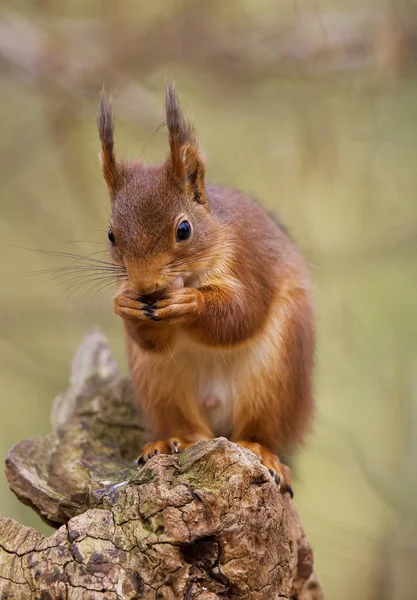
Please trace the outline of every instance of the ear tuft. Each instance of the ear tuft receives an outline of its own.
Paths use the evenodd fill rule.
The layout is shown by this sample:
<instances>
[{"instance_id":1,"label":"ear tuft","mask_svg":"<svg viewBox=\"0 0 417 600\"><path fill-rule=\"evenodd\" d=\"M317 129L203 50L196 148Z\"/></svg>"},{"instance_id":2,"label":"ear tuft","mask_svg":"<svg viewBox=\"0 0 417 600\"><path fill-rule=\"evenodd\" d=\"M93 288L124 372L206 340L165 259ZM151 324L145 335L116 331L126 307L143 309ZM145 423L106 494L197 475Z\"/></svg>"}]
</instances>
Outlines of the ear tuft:
<instances>
[{"instance_id":1,"label":"ear tuft","mask_svg":"<svg viewBox=\"0 0 417 600\"><path fill-rule=\"evenodd\" d=\"M178 95L173 83L166 83L165 96L166 119L168 130L172 157L180 161L180 150L183 145L187 143L192 144L196 144L195 130L190 120L185 118L181 110Z\"/></svg>"},{"instance_id":2,"label":"ear tuft","mask_svg":"<svg viewBox=\"0 0 417 600\"><path fill-rule=\"evenodd\" d=\"M205 167L204 162L199 152L194 126L190 120L185 118L181 110L178 95L173 83L166 83L165 95L166 119L168 129L170 149L170 162L173 173L177 180L191 188L196 201L203 203L205 198L204 187L204 183Z\"/></svg>"},{"instance_id":3,"label":"ear tuft","mask_svg":"<svg viewBox=\"0 0 417 600\"><path fill-rule=\"evenodd\" d=\"M112 199L113 199L119 183L120 177L120 170L114 152L114 127L111 104L103 87L100 97L100 111L97 123L102 148L101 157L101 161L104 178L108 186Z\"/></svg>"}]
</instances>

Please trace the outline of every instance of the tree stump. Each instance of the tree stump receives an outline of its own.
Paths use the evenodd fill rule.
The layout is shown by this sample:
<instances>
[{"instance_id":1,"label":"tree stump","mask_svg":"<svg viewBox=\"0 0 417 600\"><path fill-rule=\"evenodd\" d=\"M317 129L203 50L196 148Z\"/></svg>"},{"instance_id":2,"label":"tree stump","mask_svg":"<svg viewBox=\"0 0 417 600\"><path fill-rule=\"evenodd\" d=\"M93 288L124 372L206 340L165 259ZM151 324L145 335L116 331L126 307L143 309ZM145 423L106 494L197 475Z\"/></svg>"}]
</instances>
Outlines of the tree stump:
<instances>
[{"instance_id":1,"label":"tree stump","mask_svg":"<svg viewBox=\"0 0 417 600\"><path fill-rule=\"evenodd\" d=\"M48 537L11 519L0 518L0 600L20 599L111 600L216 599L272 600L278 598L316 600L323 598L320 584L313 571L313 555L295 507L288 494L282 497L267 470L252 453L223 438L198 443L181 454L156 456L138 471L135 460L145 440L143 421L136 410L130 380L120 376L105 339L97 330L84 339L74 360L69 389L55 400L52 411L52 433L45 437L24 440L12 448L6 459L6 473L10 487L23 502L33 507L46 522L56 527L57 531Z\"/></svg>"}]
</instances>

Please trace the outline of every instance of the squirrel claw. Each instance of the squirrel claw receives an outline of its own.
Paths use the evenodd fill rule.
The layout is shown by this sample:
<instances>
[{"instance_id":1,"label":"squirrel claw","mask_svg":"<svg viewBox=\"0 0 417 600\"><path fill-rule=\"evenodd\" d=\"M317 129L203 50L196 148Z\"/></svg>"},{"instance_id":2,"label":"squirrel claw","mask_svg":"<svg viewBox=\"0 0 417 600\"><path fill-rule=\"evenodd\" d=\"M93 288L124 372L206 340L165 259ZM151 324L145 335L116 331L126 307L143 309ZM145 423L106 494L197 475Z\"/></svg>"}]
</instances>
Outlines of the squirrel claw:
<instances>
[{"instance_id":1,"label":"squirrel claw","mask_svg":"<svg viewBox=\"0 0 417 600\"><path fill-rule=\"evenodd\" d=\"M294 497L294 493L293 489L291 485L287 484L286 487L285 492L286 490L289 494L292 500Z\"/></svg>"},{"instance_id":2,"label":"squirrel claw","mask_svg":"<svg viewBox=\"0 0 417 600\"><path fill-rule=\"evenodd\" d=\"M281 487L281 485L282 477L275 472L272 468L269 468L268 470L277 485L279 491Z\"/></svg>"},{"instance_id":3,"label":"squirrel claw","mask_svg":"<svg viewBox=\"0 0 417 600\"><path fill-rule=\"evenodd\" d=\"M179 450L178 443L175 439L172 444L173 448L172 452L175 453L179 453Z\"/></svg>"},{"instance_id":4,"label":"squirrel claw","mask_svg":"<svg viewBox=\"0 0 417 600\"><path fill-rule=\"evenodd\" d=\"M250 450L259 458L261 458L261 462L267 469L273 480L277 484L278 490L282 493L288 492L293 499L294 494L291 482L290 471L288 467L282 463L276 455L258 443L251 442L244 440L239 440L237 443L241 446Z\"/></svg>"}]
</instances>

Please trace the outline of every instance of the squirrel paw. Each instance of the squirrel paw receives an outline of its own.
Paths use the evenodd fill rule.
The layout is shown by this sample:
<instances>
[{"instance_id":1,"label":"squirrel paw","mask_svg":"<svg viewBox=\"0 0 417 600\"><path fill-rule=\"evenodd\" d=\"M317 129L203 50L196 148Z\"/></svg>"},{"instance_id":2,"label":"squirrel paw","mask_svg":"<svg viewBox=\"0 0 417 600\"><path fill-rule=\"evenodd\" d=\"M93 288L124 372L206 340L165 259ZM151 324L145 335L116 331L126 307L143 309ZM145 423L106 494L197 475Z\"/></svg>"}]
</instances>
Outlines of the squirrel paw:
<instances>
[{"instance_id":1,"label":"squirrel paw","mask_svg":"<svg viewBox=\"0 0 417 600\"><path fill-rule=\"evenodd\" d=\"M196 316L201 308L202 294L199 290L192 288L181 288L170 292L165 296L161 298L151 306L152 318L155 321L164 321L168 320L172 322L185 321Z\"/></svg>"},{"instance_id":2,"label":"squirrel paw","mask_svg":"<svg viewBox=\"0 0 417 600\"><path fill-rule=\"evenodd\" d=\"M152 307L150 304L138 299L135 292L128 290L117 296L114 301L114 310L116 314L125 319L133 320L137 322L148 323L153 318Z\"/></svg>"},{"instance_id":3,"label":"squirrel paw","mask_svg":"<svg viewBox=\"0 0 417 600\"><path fill-rule=\"evenodd\" d=\"M199 290L192 288L182 288L173 290L158 300L150 301L142 296L137 297L136 291L128 290L117 296L114 301L114 312L123 318L144 323L164 321L172 323L185 322L193 318L197 315L200 309L202 300L202 294Z\"/></svg>"},{"instance_id":4,"label":"squirrel paw","mask_svg":"<svg viewBox=\"0 0 417 600\"><path fill-rule=\"evenodd\" d=\"M258 443L250 442L244 440L240 440L235 443L250 450L257 455L261 462L268 470L273 479L282 493L288 492L293 499L294 494L291 482L290 471L288 467L282 463L277 456Z\"/></svg>"},{"instance_id":5,"label":"squirrel paw","mask_svg":"<svg viewBox=\"0 0 417 600\"><path fill-rule=\"evenodd\" d=\"M146 444L137 460L138 467L140 467L153 457L162 454L177 454L195 443L195 441L189 441L179 438L174 437L169 439L166 441L157 441Z\"/></svg>"}]
</instances>

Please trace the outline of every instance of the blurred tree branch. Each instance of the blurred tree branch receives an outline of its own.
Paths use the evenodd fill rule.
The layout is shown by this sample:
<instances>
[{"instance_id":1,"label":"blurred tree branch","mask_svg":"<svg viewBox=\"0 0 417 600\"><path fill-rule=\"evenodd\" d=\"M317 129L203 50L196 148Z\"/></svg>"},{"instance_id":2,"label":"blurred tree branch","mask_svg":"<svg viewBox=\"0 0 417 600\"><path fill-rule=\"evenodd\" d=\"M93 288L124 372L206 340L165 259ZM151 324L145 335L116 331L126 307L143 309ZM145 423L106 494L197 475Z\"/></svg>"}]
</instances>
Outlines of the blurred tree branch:
<instances>
[{"instance_id":1,"label":"blurred tree branch","mask_svg":"<svg viewBox=\"0 0 417 600\"><path fill-rule=\"evenodd\" d=\"M377 12L367 8L346 11L300 12L291 14L275 11L254 23L236 1L230 3L227 19L222 2L215 0L205 3L193 1L177 2L174 9L162 11L155 16L141 19L125 5L102 12L101 17L80 19L68 17L60 19L53 15L35 22L16 12L3 10L0 14L0 54L4 70L11 76L32 84L40 80L77 95L98 92L104 79L112 88L118 86L121 105L138 117L156 117L153 93L135 81L134 73L150 73L158 66L189 65L237 79L242 75L246 78L295 68L306 73L341 71L372 68L400 71L404 62L411 58L416 44L416 17L410 9L403 20L393 9L385 7Z\"/></svg>"}]
</instances>

